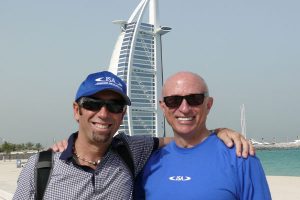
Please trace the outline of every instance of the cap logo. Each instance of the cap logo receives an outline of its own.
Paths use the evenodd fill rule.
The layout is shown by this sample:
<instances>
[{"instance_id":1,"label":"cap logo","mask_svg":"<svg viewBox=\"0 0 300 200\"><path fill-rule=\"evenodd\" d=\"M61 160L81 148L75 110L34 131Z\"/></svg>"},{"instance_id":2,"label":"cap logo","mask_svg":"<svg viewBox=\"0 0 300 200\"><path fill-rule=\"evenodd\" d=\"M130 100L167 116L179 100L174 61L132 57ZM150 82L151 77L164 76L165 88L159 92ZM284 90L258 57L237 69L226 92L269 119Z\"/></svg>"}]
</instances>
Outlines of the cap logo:
<instances>
[{"instance_id":1,"label":"cap logo","mask_svg":"<svg viewBox=\"0 0 300 200\"><path fill-rule=\"evenodd\" d=\"M121 89L123 89L122 84L114 79L115 78L109 77L100 77L94 80L96 81L95 85L102 85L107 84L116 86L120 88Z\"/></svg>"}]
</instances>

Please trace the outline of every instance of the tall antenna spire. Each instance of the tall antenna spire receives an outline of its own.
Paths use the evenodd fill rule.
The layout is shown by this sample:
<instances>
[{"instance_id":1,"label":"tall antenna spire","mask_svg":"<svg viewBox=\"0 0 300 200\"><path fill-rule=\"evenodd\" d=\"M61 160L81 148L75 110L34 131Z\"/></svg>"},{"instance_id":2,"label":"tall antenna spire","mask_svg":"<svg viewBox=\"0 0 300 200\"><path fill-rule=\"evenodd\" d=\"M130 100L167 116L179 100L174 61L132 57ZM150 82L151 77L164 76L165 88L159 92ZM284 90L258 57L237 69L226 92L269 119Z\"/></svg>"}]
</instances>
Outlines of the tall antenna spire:
<instances>
[{"instance_id":1,"label":"tall antenna spire","mask_svg":"<svg viewBox=\"0 0 300 200\"><path fill-rule=\"evenodd\" d=\"M159 25L159 21L158 10L157 0L150 0L149 5L149 23L154 25L155 29L157 29Z\"/></svg>"},{"instance_id":2,"label":"tall antenna spire","mask_svg":"<svg viewBox=\"0 0 300 200\"><path fill-rule=\"evenodd\" d=\"M244 137L246 138L246 125L245 110L245 106L246 105L242 104L241 109L241 131Z\"/></svg>"}]
</instances>

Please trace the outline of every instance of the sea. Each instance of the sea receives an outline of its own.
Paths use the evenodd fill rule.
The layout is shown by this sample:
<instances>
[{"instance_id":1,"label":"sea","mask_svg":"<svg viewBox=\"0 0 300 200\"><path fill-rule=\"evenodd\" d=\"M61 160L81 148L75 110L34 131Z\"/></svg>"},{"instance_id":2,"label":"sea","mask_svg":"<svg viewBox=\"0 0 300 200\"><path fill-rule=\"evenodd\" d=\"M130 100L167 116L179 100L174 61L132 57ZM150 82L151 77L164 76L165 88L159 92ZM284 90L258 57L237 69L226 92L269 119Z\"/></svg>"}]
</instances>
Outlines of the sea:
<instances>
[{"instance_id":1,"label":"sea","mask_svg":"<svg viewBox=\"0 0 300 200\"><path fill-rule=\"evenodd\" d=\"M299 176L300 178L300 148L294 148L292 149L272 149L256 150L256 155L260 160L263 166L265 172L267 176Z\"/></svg>"}]
</instances>

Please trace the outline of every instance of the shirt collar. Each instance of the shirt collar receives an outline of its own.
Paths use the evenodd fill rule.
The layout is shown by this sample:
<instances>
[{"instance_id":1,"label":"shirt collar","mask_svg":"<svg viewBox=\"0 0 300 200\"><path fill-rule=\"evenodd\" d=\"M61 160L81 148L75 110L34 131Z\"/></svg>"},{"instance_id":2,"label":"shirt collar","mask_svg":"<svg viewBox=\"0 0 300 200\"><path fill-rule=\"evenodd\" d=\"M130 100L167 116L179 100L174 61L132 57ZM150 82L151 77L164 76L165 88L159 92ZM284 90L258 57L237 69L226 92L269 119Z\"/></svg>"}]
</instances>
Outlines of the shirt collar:
<instances>
[{"instance_id":1,"label":"shirt collar","mask_svg":"<svg viewBox=\"0 0 300 200\"><path fill-rule=\"evenodd\" d=\"M76 133L71 134L68 140L68 145L66 150L62 152L61 156L60 157L61 161L62 160L68 161L72 159L73 155L73 148L76 138L77 140L78 132L74 132Z\"/></svg>"},{"instance_id":2,"label":"shirt collar","mask_svg":"<svg viewBox=\"0 0 300 200\"><path fill-rule=\"evenodd\" d=\"M60 158L61 160L70 161L73 157L73 147L78 136L78 131L70 135L70 137L68 139L68 145L66 150L61 153ZM114 137L110 148L109 149L113 147L117 148L115 146L119 145L120 141L118 142L115 137ZM121 133L117 135L120 135L120 137L124 137L124 134L123 133Z\"/></svg>"}]
</instances>

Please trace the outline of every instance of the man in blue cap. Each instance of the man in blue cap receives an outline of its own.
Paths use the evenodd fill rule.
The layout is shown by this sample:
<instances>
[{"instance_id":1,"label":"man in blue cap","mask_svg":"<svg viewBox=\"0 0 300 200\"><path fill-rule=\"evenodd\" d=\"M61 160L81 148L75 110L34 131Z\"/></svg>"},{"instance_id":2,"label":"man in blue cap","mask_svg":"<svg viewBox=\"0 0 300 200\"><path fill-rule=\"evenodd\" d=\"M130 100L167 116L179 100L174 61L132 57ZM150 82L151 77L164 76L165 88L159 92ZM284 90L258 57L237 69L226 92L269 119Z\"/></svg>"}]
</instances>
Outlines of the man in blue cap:
<instances>
[{"instance_id":1,"label":"man in blue cap","mask_svg":"<svg viewBox=\"0 0 300 200\"><path fill-rule=\"evenodd\" d=\"M126 84L118 77L107 71L103 71L97 73L91 74L83 81L78 90L73 104L74 118L79 123L78 131L69 136L67 149L60 153L55 153L53 159L53 165L51 175L46 189L44 195L44 199L124 199L128 200L132 199L133 185L133 180L141 170L152 152L164 143L163 139L154 138L149 136L130 136L120 133L114 137L121 123L126 112L126 106L130 106L131 102L126 92ZM37 155L30 158L20 175L16 192L13 199L33 199L36 194L35 175L37 159ZM115 151L114 144L120 140L127 144L133 163L134 172L132 174L127 164L122 157L120 152ZM226 132L223 140L230 141ZM237 143L242 143L238 137ZM246 151L248 150L248 146L246 146ZM237 134L233 134L235 138Z\"/></svg>"}]
</instances>

